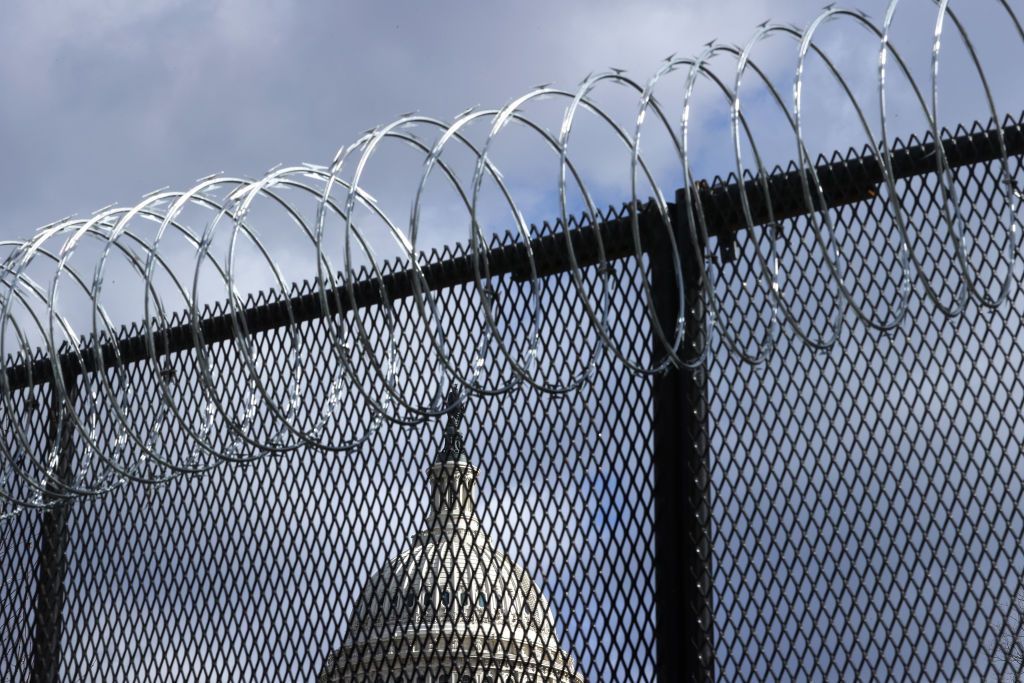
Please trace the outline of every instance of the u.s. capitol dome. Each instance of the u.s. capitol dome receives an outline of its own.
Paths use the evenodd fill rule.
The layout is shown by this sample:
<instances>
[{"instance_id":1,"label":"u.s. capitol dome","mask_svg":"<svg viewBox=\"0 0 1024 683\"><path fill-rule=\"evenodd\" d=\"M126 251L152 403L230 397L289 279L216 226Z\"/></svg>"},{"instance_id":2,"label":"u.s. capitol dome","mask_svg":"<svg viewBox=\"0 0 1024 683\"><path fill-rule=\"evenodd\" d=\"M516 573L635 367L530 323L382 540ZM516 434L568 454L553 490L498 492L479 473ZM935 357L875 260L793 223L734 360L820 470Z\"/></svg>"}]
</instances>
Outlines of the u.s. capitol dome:
<instances>
[{"instance_id":1,"label":"u.s. capitol dome","mask_svg":"<svg viewBox=\"0 0 1024 683\"><path fill-rule=\"evenodd\" d=\"M423 530L413 536L409 550L388 561L379 573L370 578L356 602L342 646L328 655L317 683L523 683L583 683L573 658L559 647L553 614L538 586L509 556L497 548L481 527L475 511L475 482L477 470L468 460L459 430L461 409L448 416L443 447L428 472L431 489L430 513Z\"/></svg>"}]
</instances>

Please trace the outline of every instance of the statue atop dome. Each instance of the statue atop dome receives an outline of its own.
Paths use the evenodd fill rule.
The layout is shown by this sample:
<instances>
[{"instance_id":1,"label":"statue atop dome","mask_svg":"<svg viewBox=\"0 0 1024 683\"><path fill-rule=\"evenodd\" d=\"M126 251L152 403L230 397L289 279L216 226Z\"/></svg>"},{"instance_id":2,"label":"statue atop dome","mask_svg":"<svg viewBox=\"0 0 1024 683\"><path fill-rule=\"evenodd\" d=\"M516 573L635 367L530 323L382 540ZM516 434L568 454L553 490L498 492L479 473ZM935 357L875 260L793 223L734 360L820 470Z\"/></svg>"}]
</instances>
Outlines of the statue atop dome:
<instances>
[{"instance_id":1,"label":"statue atop dome","mask_svg":"<svg viewBox=\"0 0 1024 683\"><path fill-rule=\"evenodd\" d=\"M431 486L430 509L424 529L411 537L409 550L388 561L380 572L368 580L356 602L342 647L328 655L317 683L463 683L535 683L584 683L572 657L560 649L555 632L554 616L540 590L522 568L496 547L481 526L475 510L475 483L478 470L469 461L461 429L466 407L454 390L448 396L449 409L441 448L427 472Z\"/></svg>"},{"instance_id":2,"label":"statue atop dome","mask_svg":"<svg viewBox=\"0 0 1024 683\"><path fill-rule=\"evenodd\" d=\"M442 447L438 454L437 461L442 462L467 462L467 457L464 440L460 430L465 414L465 406L457 390L453 388L449 393L445 404L449 406L446 424L444 430L444 438Z\"/></svg>"}]
</instances>

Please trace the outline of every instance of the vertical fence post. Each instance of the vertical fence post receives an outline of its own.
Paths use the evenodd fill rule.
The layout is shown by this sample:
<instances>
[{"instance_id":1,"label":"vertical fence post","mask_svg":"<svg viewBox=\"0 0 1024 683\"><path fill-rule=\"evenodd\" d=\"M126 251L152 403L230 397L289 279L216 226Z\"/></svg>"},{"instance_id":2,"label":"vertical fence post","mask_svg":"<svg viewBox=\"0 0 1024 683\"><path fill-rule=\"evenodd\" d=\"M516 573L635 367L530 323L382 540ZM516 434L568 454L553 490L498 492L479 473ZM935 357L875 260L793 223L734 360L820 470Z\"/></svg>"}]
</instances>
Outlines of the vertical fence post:
<instances>
[{"instance_id":1,"label":"vertical fence post","mask_svg":"<svg viewBox=\"0 0 1024 683\"><path fill-rule=\"evenodd\" d=\"M655 522L655 578L656 656L658 681L713 681L711 587L711 538L709 490L707 369L704 363L695 369L673 368L655 377L652 385ZM681 258L684 291L686 344L682 356L693 358L705 341L705 309L698 260L703 258L703 245L699 251L693 246L685 216L685 194L678 192L672 224ZM656 311L662 328L671 339L679 310L677 280L669 242L661 227L653 231L653 238L647 251ZM652 352L655 358L664 356L663 344L652 334Z\"/></svg>"},{"instance_id":2,"label":"vertical fence post","mask_svg":"<svg viewBox=\"0 0 1024 683\"><path fill-rule=\"evenodd\" d=\"M40 529L32 662L30 680L34 683L56 683L59 678L65 590L64 584L67 571L67 548L69 540L68 522L72 503L60 499L57 504L43 511ZM57 459L53 475L60 481L68 481L71 473L74 448L73 425L65 407L52 384L48 410L49 434L49 446L56 449ZM77 376L72 372L64 372L69 400L74 401L77 393ZM54 500L56 492L55 484L48 482L44 499Z\"/></svg>"}]
</instances>

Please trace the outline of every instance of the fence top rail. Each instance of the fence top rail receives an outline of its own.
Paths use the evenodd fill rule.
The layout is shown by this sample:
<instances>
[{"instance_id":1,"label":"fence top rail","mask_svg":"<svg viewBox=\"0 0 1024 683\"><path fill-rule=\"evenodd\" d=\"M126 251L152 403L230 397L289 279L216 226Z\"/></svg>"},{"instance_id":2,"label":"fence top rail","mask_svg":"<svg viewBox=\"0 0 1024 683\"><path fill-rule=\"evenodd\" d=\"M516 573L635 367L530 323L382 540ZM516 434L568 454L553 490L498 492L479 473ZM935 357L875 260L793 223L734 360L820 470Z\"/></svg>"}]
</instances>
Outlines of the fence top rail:
<instances>
[{"instance_id":1,"label":"fence top rail","mask_svg":"<svg viewBox=\"0 0 1024 683\"><path fill-rule=\"evenodd\" d=\"M724 259L730 260L736 234L747 228L801 216L816 211L871 199L886 180L885 169L869 148L819 157L815 170L820 190L815 198L826 206L808 207L802 188L811 174L791 163L787 169L777 168L765 179L767 198L759 178L700 181L694 185L693 199L699 201L708 237L716 237ZM220 312L216 306L207 306L205 315L195 325L180 314L172 325L153 334L161 356L212 344L234 340L240 324L250 335L415 295L415 270L409 267L362 279L327 290L326 295L313 286L264 304L251 300L238 315ZM578 267L594 266L602 261L595 232L599 232L606 261L631 257L637 253L628 205L594 227L581 222L554 233L540 236L528 242L539 277L568 272L573 268L564 242L571 240ZM65 378L117 364L127 365L152 359L141 323L123 329L117 342L85 343L80 357L63 348L56 358L41 354L28 362L8 357L4 371L11 392L51 382L56 362ZM1016 122L1008 117L1003 126L974 124L970 130L962 127L940 139L948 170L1001 159L1004 151L1008 157L1024 155L1024 113ZM894 181L939 172L940 162L931 133L922 142L913 136L907 144L897 142L887 154ZM479 255L490 277L510 275L519 282L531 279L525 243L499 239ZM420 267L425 285L432 291L477 281L473 256L464 254L438 261L423 262ZM656 231L665 229L659 214L649 205L637 208L641 250L646 250ZM686 240L689 233L687 213L669 204L674 229ZM745 193L753 223L748 222L742 210L741 193Z\"/></svg>"}]
</instances>

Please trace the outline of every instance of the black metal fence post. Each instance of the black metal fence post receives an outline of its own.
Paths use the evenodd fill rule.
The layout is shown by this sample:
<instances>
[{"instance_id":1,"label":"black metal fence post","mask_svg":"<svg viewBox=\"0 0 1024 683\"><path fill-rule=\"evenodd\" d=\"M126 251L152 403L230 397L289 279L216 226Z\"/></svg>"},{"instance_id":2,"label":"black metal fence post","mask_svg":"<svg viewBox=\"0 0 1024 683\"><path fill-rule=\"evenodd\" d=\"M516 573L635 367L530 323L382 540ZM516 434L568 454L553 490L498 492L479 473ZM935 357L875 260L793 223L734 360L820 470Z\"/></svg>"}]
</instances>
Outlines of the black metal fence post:
<instances>
[{"instance_id":1,"label":"black metal fence post","mask_svg":"<svg viewBox=\"0 0 1024 683\"><path fill-rule=\"evenodd\" d=\"M31 674L31 683L56 683L59 679L65 588L64 584L67 571L67 550L69 539L68 521L72 504L68 501L62 501L42 512L40 529L38 560L37 590L34 610L35 614ZM68 481L71 473L74 448L73 425L52 383L49 407L49 443L57 448L57 461L54 468L54 476L61 481ZM65 372L69 399L74 402L77 392L77 382L74 374ZM48 484L45 498L52 501L56 492L53 484Z\"/></svg>"},{"instance_id":2,"label":"black metal fence post","mask_svg":"<svg viewBox=\"0 0 1024 683\"><path fill-rule=\"evenodd\" d=\"M711 541L709 488L707 367L703 364L695 369L673 368L655 377L652 388L654 459L655 555L655 604L658 681L713 681L712 617L711 606ZM683 274L686 343L682 354L694 359L705 340L705 309L698 261L704 253L695 249L685 223L684 194L677 192L674 228ZM676 272L668 239L654 237L647 252L659 322L671 339L679 309ZM664 356L663 344L652 333L653 357Z\"/></svg>"}]
</instances>

